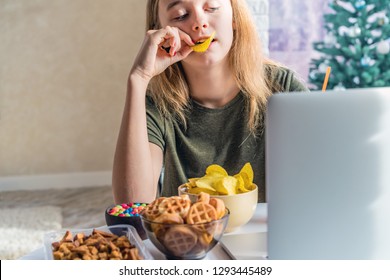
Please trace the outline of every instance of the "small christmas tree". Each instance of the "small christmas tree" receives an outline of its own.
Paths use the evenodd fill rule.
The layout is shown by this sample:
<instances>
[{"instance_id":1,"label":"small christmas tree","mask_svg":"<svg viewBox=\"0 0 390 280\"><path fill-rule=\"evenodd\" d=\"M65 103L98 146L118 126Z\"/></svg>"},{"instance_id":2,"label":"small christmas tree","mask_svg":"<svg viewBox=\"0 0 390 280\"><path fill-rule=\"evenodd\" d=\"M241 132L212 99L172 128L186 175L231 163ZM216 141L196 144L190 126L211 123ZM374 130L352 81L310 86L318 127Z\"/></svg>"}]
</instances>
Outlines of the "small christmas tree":
<instances>
[{"instance_id":1,"label":"small christmas tree","mask_svg":"<svg viewBox=\"0 0 390 280\"><path fill-rule=\"evenodd\" d=\"M323 83L326 70L329 65L332 69L328 84L327 89L361 88L390 86L390 26L389 22L390 0L352 0L348 1L336 0L330 0L329 6L331 11L324 15L324 26L326 33L323 42L315 42L313 45L315 50L323 54L320 58L313 58L310 64L309 81L314 87L311 89L320 89Z\"/></svg>"}]
</instances>

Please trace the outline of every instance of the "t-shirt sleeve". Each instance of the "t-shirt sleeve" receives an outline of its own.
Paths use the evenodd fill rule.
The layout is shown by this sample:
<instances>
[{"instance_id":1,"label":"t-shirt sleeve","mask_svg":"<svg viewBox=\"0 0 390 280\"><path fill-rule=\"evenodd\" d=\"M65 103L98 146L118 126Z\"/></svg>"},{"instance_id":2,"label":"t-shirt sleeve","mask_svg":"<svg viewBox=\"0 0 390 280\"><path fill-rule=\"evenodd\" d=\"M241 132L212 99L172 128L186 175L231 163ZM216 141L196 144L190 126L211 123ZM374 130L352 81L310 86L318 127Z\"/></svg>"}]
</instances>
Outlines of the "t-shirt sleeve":
<instances>
[{"instance_id":1,"label":"t-shirt sleeve","mask_svg":"<svg viewBox=\"0 0 390 280\"><path fill-rule=\"evenodd\" d=\"M303 91L309 91L304 81L295 72L290 69L283 67L272 66L267 70L271 72L270 73L271 80L276 92L282 92Z\"/></svg>"},{"instance_id":2,"label":"t-shirt sleeve","mask_svg":"<svg viewBox=\"0 0 390 280\"><path fill-rule=\"evenodd\" d=\"M303 81L298 77L296 73L290 70L286 70L286 76L285 91L289 92L292 91L308 91L308 89Z\"/></svg>"},{"instance_id":3,"label":"t-shirt sleeve","mask_svg":"<svg viewBox=\"0 0 390 280\"><path fill-rule=\"evenodd\" d=\"M146 99L146 108L147 126L148 136L149 142L155 144L161 148L163 151L165 146L164 127L164 122L163 118L160 114L154 103L151 98L152 97L147 96Z\"/></svg>"}]
</instances>

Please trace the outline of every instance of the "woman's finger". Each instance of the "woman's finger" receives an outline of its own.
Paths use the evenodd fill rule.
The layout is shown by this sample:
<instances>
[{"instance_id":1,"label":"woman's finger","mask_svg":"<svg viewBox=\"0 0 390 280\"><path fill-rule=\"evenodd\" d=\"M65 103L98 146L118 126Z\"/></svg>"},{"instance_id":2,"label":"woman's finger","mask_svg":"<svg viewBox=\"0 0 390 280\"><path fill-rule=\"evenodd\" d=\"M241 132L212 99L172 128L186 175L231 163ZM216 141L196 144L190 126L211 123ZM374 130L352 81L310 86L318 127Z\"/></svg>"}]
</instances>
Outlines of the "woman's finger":
<instances>
[{"instance_id":1,"label":"woman's finger","mask_svg":"<svg viewBox=\"0 0 390 280\"><path fill-rule=\"evenodd\" d=\"M192 39L188 34L183 31L179 29L178 30L179 35L180 39L180 40L184 41L188 46L192 46L195 45L195 44Z\"/></svg>"},{"instance_id":2,"label":"woman's finger","mask_svg":"<svg viewBox=\"0 0 390 280\"><path fill-rule=\"evenodd\" d=\"M164 41L162 44L163 49L165 49L171 56L175 55L178 51L180 51L182 47L184 42L185 45L192 46L194 45L194 43L189 35L183 31L175 27L166 26L164 29L166 33L164 37Z\"/></svg>"},{"instance_id":3,"label":"woman's finger","mask_svg":"<svg viewBox=\"0 0 390 280\"><path fill-rule=\"evenodd\" d=\"M171 62L175 63L184 59L192 52L193 52L193 50L190 46L186 45L185 45L172 57L173 61Z\"/></svg>"},{"instance_id":4,"label":"woman's finger","mask_svg":"<svg viewBox=\"0 0 390 280\"><path fill-rule=\"evenodd\" d=\"M179 49L180 51L181 45L181 40L179 34L179 29L175 27L172 27L168 26L164 28L167 30L167 35L164 37L169 40L169 48L170 46L169 54L172 56L174 56Z\"/></svg>"}]
</instances>

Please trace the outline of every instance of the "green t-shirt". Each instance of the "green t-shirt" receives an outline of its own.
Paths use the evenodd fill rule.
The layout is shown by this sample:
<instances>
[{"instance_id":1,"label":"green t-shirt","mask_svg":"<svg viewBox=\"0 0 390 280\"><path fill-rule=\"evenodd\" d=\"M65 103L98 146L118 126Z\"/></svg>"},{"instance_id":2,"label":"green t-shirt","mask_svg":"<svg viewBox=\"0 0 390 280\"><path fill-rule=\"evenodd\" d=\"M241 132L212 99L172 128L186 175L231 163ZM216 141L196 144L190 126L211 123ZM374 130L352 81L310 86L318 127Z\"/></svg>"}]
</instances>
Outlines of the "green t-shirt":
<instances>
[{"instance_id":1,"label":"green t-shirt","mask_svg":"<svg viewBox=\"0 0 390 280\"><path fill-rule=\"evenodd\" d=\"M178 186L188 181L188 178L203 176L208 165L218 164L225 168L229 175L237 174L246 162L250 162L254 172L254 182L259 188L258 202L265 202L266 197L265 190L265 150L264 133L260 132L258 136L251 134L248 129L243 96L240 92L236 97L223 107L215 109L206 108L195 102L191 101L190 112L187 119L187 130L176 119L166 119L161 116L149 96L146 100L148 133L149 141L157 145L162 149L164 157L163 163L164 173L160 195L165 196L177 195ZM307 89L294 75L291 70L279 67L271 76L273 83L280 85L284 92L293 91L302 91Z\"/></svg>"}]
</instances>

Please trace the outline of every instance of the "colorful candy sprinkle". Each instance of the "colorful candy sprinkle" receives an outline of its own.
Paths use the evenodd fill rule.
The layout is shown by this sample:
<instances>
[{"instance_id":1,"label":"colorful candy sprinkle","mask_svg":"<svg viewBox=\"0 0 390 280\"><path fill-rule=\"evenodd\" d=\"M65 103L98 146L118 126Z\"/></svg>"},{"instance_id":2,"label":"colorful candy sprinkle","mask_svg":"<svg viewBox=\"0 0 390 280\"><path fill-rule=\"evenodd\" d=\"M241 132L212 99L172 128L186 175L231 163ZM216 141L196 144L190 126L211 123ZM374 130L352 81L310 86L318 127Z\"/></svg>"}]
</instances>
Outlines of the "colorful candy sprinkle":
<instances>
[{"instance_id":1,"label":"colorful candy sprinkle","mask_svg":"<svg viewBox=\"0 0 390 280\"><path fill-rule=\"evenodd\" d=\"M113 216L126 217L138 217L140 212L148 205L145 203L127 203L129 204L122 203L124 204L120 204L116 205L109 210L108 213Z\"/></svg>"}]
</instances>

